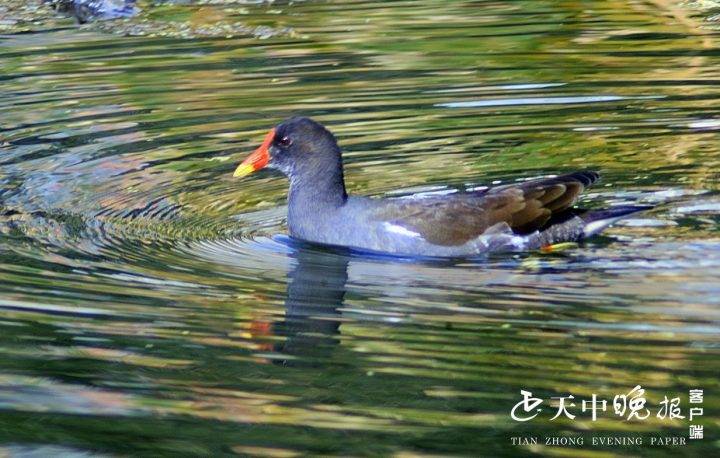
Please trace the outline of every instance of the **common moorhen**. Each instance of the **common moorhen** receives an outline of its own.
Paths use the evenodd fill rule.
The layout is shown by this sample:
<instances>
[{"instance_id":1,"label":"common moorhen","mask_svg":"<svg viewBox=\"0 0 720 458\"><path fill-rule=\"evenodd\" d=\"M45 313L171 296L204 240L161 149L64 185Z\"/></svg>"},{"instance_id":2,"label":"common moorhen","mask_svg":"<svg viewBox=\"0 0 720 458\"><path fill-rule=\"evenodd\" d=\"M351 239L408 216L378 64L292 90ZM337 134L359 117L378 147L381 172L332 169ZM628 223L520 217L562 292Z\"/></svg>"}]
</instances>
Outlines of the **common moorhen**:
<instances>
[{"instance_id":1,"label":"common moorhen","mask_svg":"<svg viewBox=\"0 0 720 458\"><path fill-rule=\"evenodd\" d=\"M334 136L322 125L306 117L293 117L278 125L267 134L261 146L238 166L233 176L242 177L266 167L282 171L290 180L288 211L288 225L291 236L306 241L400 255L443 256L469 256L504 250L512 251L537 249L561 242L576 241L598 233L617 220L629 214L647 208L628 206L596 211L589 211L571 208L580 193L599 178L598 172L583 171L475 191L438 196L418 196L394 198L372 198L348 195L345 188L341 152Z\"/></svg>"}]
</instances>

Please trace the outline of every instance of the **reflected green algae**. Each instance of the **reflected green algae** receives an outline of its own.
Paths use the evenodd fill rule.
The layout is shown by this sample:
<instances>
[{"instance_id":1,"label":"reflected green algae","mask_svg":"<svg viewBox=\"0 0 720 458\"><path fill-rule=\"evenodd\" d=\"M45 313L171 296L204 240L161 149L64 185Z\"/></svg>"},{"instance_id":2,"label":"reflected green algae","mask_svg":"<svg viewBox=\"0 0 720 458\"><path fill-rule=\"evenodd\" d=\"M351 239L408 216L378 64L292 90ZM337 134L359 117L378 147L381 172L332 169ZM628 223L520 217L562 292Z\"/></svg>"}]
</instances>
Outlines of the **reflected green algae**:
<instances>
[{"instance_id":1,"label":"reflected green algae","mask_svg":"<svg viewBox=\"0 0 720 458\"><path fill-rule=\"evenodd\" d=\"M308 2L247 5L145 4L138 18L79 26L59 17L5 28L0 43L3 117L0 122L0 442L10 447L52 446L109 455L455 455L691 456L718 454L718 255L717 38L700 27L694 12L659 2L426 2ZM603 237L557 255L533 254L435 263L366 258L293 245L283 238L287 182L269 172L241 182L230 179L234 167L274 123L297 112L313 116L332 127L346 151L348 188L368 195L474 187L579 168L600 168L604 182L589 192L583 206L650 202L659 206L646 219L673 224L618 226ZM679 448L648 446L649 436L688 434L688 421L626 422L609 412L594 422L579 412L577 420L514 422L509 415L523 388L544 399L569 394L609 398L642 383L652 407L665 395L686 397L689 388L703 387L706 437ZM512 446L511 436L641 436L645 446L583 447Z\"/></svg>"}]
</instances>

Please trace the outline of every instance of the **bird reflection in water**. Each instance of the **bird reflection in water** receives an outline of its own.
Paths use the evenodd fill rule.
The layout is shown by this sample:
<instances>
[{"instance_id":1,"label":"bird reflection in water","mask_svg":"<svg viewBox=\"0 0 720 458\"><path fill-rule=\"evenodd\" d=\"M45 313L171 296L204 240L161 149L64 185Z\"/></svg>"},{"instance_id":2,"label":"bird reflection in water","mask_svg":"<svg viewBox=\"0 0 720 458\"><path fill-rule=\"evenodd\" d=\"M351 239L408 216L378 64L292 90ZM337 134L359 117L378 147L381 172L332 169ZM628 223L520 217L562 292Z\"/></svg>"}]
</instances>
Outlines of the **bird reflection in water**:
<instances>
[{"instance_id":1,"label":"bird reflection in water","mask_svg":"<svg viewBox=\"0 0 720 458\"><path fill-rule=\"evenodd\" d=\"M315 247L299 245L293 256L296 261L294 268L290 271L285 303L285 320L274 325L274 334L284 340L275 346L275 350L286 357L276 359L280 363L289 366L321 365L330 355L339 342L339 329L341 315L339 309L343 304L348 276L349 253L341 250L335 251L323 251Z\"/></svg>"}]
</instances>

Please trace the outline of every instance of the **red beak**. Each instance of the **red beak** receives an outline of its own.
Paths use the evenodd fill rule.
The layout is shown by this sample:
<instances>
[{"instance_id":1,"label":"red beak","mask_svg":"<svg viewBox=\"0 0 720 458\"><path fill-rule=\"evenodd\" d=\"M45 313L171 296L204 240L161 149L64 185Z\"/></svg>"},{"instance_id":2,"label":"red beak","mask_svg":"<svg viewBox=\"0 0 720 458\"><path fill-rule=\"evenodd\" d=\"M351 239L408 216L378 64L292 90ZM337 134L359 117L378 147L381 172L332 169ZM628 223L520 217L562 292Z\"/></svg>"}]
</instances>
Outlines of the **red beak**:
<instances>
[{"instance_id":1,"label":"red beak","mask_svg":"<svg viewBox=\"0 0 720 458\"><path fill-rule=\"evenodd\" d=\"M275 129L271 129L266 136L262 144L238 166L233 175L233 177L243 177L263 168L267 165L270 159L269 148L275 136Z\"/></svg>"}]
</instances>

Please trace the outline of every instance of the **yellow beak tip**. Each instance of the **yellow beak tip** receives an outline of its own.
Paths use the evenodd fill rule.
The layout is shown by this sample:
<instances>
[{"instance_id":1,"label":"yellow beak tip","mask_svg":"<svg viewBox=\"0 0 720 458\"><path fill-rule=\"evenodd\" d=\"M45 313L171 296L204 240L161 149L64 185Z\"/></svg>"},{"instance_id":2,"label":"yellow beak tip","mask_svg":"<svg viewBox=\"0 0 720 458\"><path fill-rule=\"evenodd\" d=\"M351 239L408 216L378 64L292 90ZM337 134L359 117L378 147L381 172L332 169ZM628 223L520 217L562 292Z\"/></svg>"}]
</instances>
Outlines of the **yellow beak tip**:
<instances>
[{"instance_id":1,"label":"yellow beak tip","mask_svg":"<svg viewBox=\"0 0 720 458\"><path fill-rule=\"evenodd\" d=\"M249 164L240 164L242 165L238 166L233 175L234 178L237 178L246 176L254 172L255 170L253 166Z\"/></svg>"}]
</instances>

